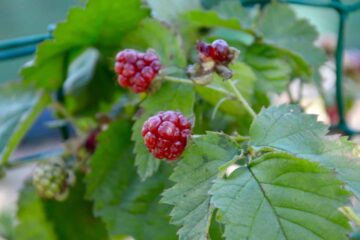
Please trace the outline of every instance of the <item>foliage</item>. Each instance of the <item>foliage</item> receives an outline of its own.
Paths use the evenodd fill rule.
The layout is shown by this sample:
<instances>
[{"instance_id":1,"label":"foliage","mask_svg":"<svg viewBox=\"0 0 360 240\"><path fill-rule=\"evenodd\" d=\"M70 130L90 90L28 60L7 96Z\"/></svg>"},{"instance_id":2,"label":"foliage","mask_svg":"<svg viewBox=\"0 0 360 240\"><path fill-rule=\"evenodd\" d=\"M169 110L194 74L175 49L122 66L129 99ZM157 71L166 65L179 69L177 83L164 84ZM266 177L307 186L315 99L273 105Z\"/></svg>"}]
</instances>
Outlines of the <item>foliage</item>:
<instances>
[{"instance_id":1,"label":"foliage","mask_svg":"<svg viewBox=\"0 0 360 240\"><path fill-rule=\"evenodd\" d=\"M19 222L15 230L15 239L122 239L130 236L138 240L268 239L346 239L351 230L348 220L338 209L344 206L350 207L349 197L360 198L360 160L353 154L356 145L344 137L329 136L328 127L305 113L296 105L271 106L270 94L283 93L293 79L299 78L311 81L323 62L323 53L312 45L317 36L315 28L306 20L298 19L289 5L269 2L263 9L246 9L234 0L222 1L209 9L204 9L199 1L144 1L89 0L85 8L73 8L64 22L58 24L54 32L54 38L39 45L34 62L21 70L23 82L0 87L0 134L1 170L18 165L8 159L37 116L45 108L51 105L59 118L72 123L77 135L68 142L63 158L67 167L77 171L77 179L66 200L62 202L41 199L30 184L25 184L19 199L17 217ZM192 121L193 133L181 158L174 162L160 161L150 154L145 146L141 133L142 125L150 116L166 110L179 111ZM129 47L143 52L152 47L161 58L162 70L147 93L137 95L118 87L113 67L116 52ZM206 85L197 84L187 77L187 65L195 63L202 66L196 55L195 47L197 39L209 42L220 37L241 51L240 56L228 65L222 67L221 71L232 71L232 78L225 81L214 72L210 72L210 83ZM87 151L83 144L90 132L101 132L94 140L95 153ZM49 96L65 92L64 101Z\"/></svg>"}]
</instances>

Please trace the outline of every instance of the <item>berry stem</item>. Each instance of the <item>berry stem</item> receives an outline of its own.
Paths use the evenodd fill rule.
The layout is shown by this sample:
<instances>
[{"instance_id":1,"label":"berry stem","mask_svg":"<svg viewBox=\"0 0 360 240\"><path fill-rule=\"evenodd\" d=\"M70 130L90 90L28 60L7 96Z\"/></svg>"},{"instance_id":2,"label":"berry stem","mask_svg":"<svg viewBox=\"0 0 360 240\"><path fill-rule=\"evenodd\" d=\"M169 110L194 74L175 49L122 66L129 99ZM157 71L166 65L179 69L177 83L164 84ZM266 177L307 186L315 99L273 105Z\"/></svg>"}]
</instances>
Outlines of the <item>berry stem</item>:
<instances>
[{"instance_id":1,"label":"berry stem","mask_svg":"<svg viewBox=\"0 0 360 240\"><path fill-rule=\"evenodd\" d=\"M244 97L242 95L235 85L233 81L229 80L227 82L228 84L232 89L237 99L243 104L245 108L254 119L256 117L256 113L255 112L251 107Z\"/></svg>"},{"instance_id":2,"label":"berry stem","mask_svg":"<svg viewBox=\"0 0 360 240\"><path fill-rule=\"evenodd\" d=\"M179 83L190 84L194 85L196 84L192 81L188 79L176 77L170 76L165 76L162 78L166 81L174 82ZM236 98L236 96L231 93L230 93L224 89L222 89L213 85L209 84L210 85L202 85L200 86L205 87L222 93L227 95L230 98Z\"/></svg>"}]
</instances>

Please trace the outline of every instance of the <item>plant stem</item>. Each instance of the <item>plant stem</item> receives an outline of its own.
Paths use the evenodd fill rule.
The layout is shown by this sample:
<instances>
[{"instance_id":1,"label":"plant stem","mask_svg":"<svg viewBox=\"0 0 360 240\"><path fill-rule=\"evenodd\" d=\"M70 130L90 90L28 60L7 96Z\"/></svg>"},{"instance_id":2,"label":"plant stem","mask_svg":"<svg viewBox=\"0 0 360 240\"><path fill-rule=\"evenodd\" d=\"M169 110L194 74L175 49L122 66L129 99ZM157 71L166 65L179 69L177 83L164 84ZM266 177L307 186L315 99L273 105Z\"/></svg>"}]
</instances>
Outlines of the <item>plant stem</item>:
<instances>
[{"instance_id":1,"label":"plant stem","mask_svg":"<svg viewBox=\"0 0 360 240\"><path fill-rule=\"evenodd\" d=\"M164 76L163 79L167 81L174 82L178 83L191 84L195 85L194 82L188 79L176 77L170 76ZM231 93L230 93L224 89L218 87L210 84L208 85L200 85L200 86L214 90L222 93L226 95L231 98L235 98L235 96Z\"/></svg>"},{"instance_id":2,"label":"plant stem","mask_svg":"<svg viewBox=\"0 0 360 240\"><path fill-rule=\"evenodd\" d=\"M227 82L228 84L232 89L237 99L243 104L245 108L252 117L254 118L256 117L256 113L255 112L251 107L246 100L242 95L238 89L236 87L233 81L229 80Z\"/></svg>"}]
</instances>

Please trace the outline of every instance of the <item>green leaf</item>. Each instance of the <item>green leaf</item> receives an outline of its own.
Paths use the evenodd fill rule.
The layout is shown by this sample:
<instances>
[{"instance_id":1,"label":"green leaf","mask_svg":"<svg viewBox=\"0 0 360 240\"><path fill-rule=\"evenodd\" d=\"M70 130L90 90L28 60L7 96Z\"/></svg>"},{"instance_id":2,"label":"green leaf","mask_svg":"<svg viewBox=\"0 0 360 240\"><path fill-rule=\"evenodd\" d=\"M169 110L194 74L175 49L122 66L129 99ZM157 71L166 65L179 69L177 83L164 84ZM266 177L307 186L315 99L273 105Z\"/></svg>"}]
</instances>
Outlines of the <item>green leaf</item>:
<instances>
[{"instance_id":1,"label":"green leaf","mask_svg":"<svg viewBox=\"0 0 360 240\"><path fill-rule=\"evenodd\" d=\"M257 87L263 92L280 92L284 91L291 78L291 70L290 66L286 60L279 51L270 45L256 43L249 47L245 53L244 60L247 64L251 66L257 77Z\"/></svg>"},{"instance_id":2,"label":"green leaf","mask_svg":"<svg viewBox=\"0 0 360 240\"><path fill-rule=\"evenodd\" d=\"M237 145L227 135L211 132L206 133L208 134L194 138L184 153L182 158L170 178L176 184L171 188L167 190L163 193L162 202L173 205L175 205L170 215L172 216L172 223L182 226L178 233L181 240L203 240L207 239L212 214L214 209L210 204L210 197L208 192L212 185L214 180L222 174L219 168L236 157L240 151Z\"/></svg>"},{"instance_id":3,"label":"green leaf","mask_svg":"<svg viewBox=\"0 0 360 240\"><path fill-rule=\"evenodd\" d=\"M108 68L108 61L102 58L100 59L95 67L94 72L92 77L87 84L83 88L78 90L75 94L67 95L65 99L65 105L67 109L71 114L76 115L88 116L93 117L96 113L101 112L109 112L111 109L114 101L123 93L121 88L117 87L116 79L115 81L114 77L115 75L113 71Z\"/></svg>"},{"instance_id":4,"label":"green leaf","mask_svg":"<svg viewBox=\"0 0 360 240\"><path fill-rule=\"evenodd\" d=\"M220 17L218 13L215 11L210 11L194 10L183 14L182 19L183 20L188 24L193 27L222 27L237 30L241 30L242 28L237 18L228 18L228 19Z\"/></svg>"},{"instance_id":5,"label":"green leaf","mask_svg":"<svg viewBox=\"0 0 360 240\"><path fill-rule=\"evenodd\" d=\"M22 189L19 200L18 205L17 219L19 220L19 224L16 226L15 233L15 239L20 240L56 240L58 239L55 233L54 227L51 222L48 221L42 200L38 196L34 188L29 184L28 184Z\"/></svg>"},{"instance_id":6,"label":"green leaf","mask_svg":"<svg viewBox=\"0 0 360 240\"><path fill-rule=\"evenodd\" d=\"M0 120L0 151L1 161L4 163L8 163L10 156L22 139L38 116L48 104L51 98L47 95L38 93L24 86L20 83L13 83L0 87L0 113L1 111Z\"/></svg>"},{"instance_id":7,"label":"green leaf","mask_svg":"<svg viewBox=\"0 0 360 240\"><path fill-rule=\"evenodd\" d=\"M84 177L81 173L76 176L77 184L70 189L69 197L64 202L52 201L43 201L48 220L53 223L53 227L59 239L75 240L84 239L92 240L105 239L110 239L104 224L99 219L94 217L92 213L93 203L84 199L85 191Z\"/></svg>"},{"instance_id":8,"label":"green leaf","mask_svg":"<svg viewBox=\"0 0 360 240\"><path fill-rule=\"evenodd\" d=\"M221 18L228 19L233 18L237 18L241 26L250 27L252 23L253 20L250 15L248 11L243 8L240 1L236 0L227 0L225 1L221 1L218 5L214 7L214 10L218 13Z\"/></svg>"},{"instance_id":9,"label":"green leaf","mask_svg":"<svg viewBox=\"0 0 360 240\"><path fill-rule=\"evenodd\" d=\"M316 116L304 114L298 106L290 105L283 105L278 107L272 107L262 110L252 124L250 130L250 140L249 144L258 149L267 148L271 148L290 153L298 157L321 163L324 166L336 171L338 178L347 184L347 187L358 197L360 197L360 169L359 160L352 155L353 144L345 139L334 136L330 137L326 136L328 132L328 126L316 121Z\"/></svg>"},{"instance_id":10,"label":"green leaf","mask_svg":"<svg viewBox=\"0 0 360 240\"><path fill-rule=\"evenodd\" d=\"M254 86L256 78L255 74L249 66L244 63L236 62L230 66L230 67L233 72L233 76L232 79L236 80L236 86L247 101L251 102L253 96ZM202 98L214 105L218 103L223 99L227 97L227 94L215 90L211 88L205 87L197 84L196 89ZM237 116L242 116L246 111L241 103L235 100L226 100L221 104L219 109L227 113ZM216 75L214 75L214 79L210 85L218 89L222 89L231 93L232 90L226 82L222 79Z\"/></svg>"},{"instance_id":11,"label":"green leaf","mask_svg":"<svg viewBox=\"0 0 360 240\"><path fill-rule=\"evenodd\" d=\"M179 18L180 15L185 12L196 9L201 9L201 5L200 0L169 0L165 1L151 0L146 0L151 9L153 17L162 21L169 22L176 22Z\"/></svg>"},{"instance_id":12,"label":"green leaf","mask_svg":"<svg viewBox=\"0 0 360 240\"><path fill-rule=\"evenodd\" d=\"M55 39L44 42L40 45L37 51L35 61L31 66L27 67L22 70L22 75L27 82L33 83L37 86L49 90L56 90L61 84L65 77L64 54L87 47L95 47L102 50L107 49L113 49L118 47L124 34L137 27L139 22L149 14L148 10L142 8L140 0L123 1L103 0L90 0L85 9L78 7L71 10L65 22L58 24L53 34Z\"/></svg>"},{"instance_id":13,"label":"green leaf","mask_svg":"<svg viewBox=\"0 0 360 240\"><path fill-rule=\"evenodd\" d=\"M77 57L69 66L67 76L63 86L65 94L74 94L82 88L86 86L92 78L96 67L97 62L99 58L99 50L92 48L88 48Z\"/></svg>"},{"instance_id":14,"label":"green leaf","mask_svg":"<svg viewBox=\"0 0 360 240\"><path fill-rule=\"evenodd\" d=\"M155 20L146 19L140 24L139 28L134 31L129 33L124 39L125 46L143 50L144 51L149 48L155 49L160 58L161 62L163 66L167 67L173 65L175 65L182 68L186 66L186 58L184 50L182 46L182 40L178 34L172 29L168 26Z\"/></svg>"},{"instance_id":15,"label":"green leaf","mask_svg":"<svg viewBox=\"0 0 360 240\"><path fill-rule=\"evenodd\" d=\"M108 229L112 235L130 235L139 240L155 239L162 240L169 240L176 239L176 230L169 224L168 207L159 204L160 194L167 185L168 168L162 168L157 175L145 181L141 181L136 172L134 165L132 152L132 144L130 140L131 130L130 123L119 121L111 124L108 129L99 136L99 144L96 151L91 160L91 171L86 180L87 184L87 196L95 201L95 215L101 217L106 224Z\"/></svg>"},{"instance_id":16,"label":"green leaf","mask_svg":"<svg viewBox=\"0 0 360 240\"><path fill-rule=\"evenodd\" d=\"M192 85L168 83L164 83L158 91L148 96L141 105L141 116L134 122L132 139L135 143L134 152L136 155L135 164L138 169L138 173L143 180L151 176L158 169L160 162L158 159L154 158L152 154L146 149L141 133L142 125L149 117L161 111L172 110L182 112L183 115L190 118L193 113L193 107L195 100L195 96Z\"/></svg>"},{"instance_id":17,"label":"green leaf","mask_svg":"<svg viewBox=\"0 0 360 240\"><path fill-rule=\"evenodd\" d=\"M320 65L325 62L325 54L318 48L314 47L314 42L317 38L318 34L314 26L304 19L297 19L295 13L291 8L291 7L285 4L270 4L265 7L264 11L258 19L257 26L259 30L263 35L265 42L272 44L280 48L286 49L288 54L293 57L295 62L299 64L299 68L305 68L308 62L312 67L312 72L314 73ZM308 69L301 69L307 73Z\"/></svg>"},{"instance_id":18,"label":"green leaf","mask_svg":"<svg viewBox=\"0 0 360 240\"><path fill-rule=\"evenodd\" d=\"M31 240L35 239L44 240L62 239L73 240L86 239L93 240L104 239L109 239L107 232L104 225L100 220L93 217L92 212L92 203L88 201L84 200L85 187L82 181L83 177L80 173L77 177L77 184L70 189L70 193L67 199L62 202L51 200L44 200L39 197L30 182L26 184L21 193L19 204L18 219L20 222L16 229L16 239L21 240Z\"/></svg>"},{"instance_id":19,"label":"green leaf","mask_svg":"<svg viewBox=\"0 0 360 240\"><path fill-rule=\"evenodd\" d=\"M248 167L241 167L231 174L229 178L216 180L210 192L212 196L212 203L219 209L218 220L225 224L225 236L227 240L258 239L289 239L308 240L329 239L346 240L350 229L347 219L338 211L339 207L346 203L348 194L342 187L342 183L335 178L331 171L321 167L317 164L282 153L271 153L254 160Z\"/></svg>"}]
</instances>

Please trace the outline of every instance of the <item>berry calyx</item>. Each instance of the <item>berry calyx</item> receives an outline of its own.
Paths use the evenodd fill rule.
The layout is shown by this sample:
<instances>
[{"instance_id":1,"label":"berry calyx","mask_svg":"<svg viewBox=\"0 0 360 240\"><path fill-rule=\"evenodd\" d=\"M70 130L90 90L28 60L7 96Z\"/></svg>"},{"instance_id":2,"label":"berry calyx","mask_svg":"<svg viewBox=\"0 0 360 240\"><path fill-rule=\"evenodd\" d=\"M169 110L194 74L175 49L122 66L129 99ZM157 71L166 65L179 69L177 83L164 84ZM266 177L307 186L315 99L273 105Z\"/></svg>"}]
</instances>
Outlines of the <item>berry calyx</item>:
<instances>
[{"instance_id":1,"label":"berry calyx","mask_svg":"<svg viewBox=\"0 0 360 240\"><path fill-rule=\"evenodd\" d=\"M68 173L60 160L56 159L52 159L49 161L38 164L33 173L32 180L33 184L37 191L39 195L45 198L52 199L61 200L63 196L67 193L68 182L67 184L68 177Z\"/></svg>"},{"instance_id":2,"label":"berry calyx","mask_svg":"<svg viewBox=\"0 0 360 240\"><path fill-rule=\"evenodd\" d=\"M222 64L226 65L231 62L234 58L234 54L231 50L228 44L225 40L219 39L214 41L210 44L200 41L197 44L197 50L199 54L200 59L203 61L207 61L212 60L216 63L218 64Z\"/></svg>"},{"instance_id":3,"label":"berry calyx","mask_svg":"<svg viewBox=\"0 0 360 240\"><path fill-rule=\"evenodd\" d=\"M191 134L191 122L186 118L179 112L171 111L167 111L165 112L161 112L149 118L144 124L142 130L142 135L144 139L144 142L148 149L156 158L160 159L175 160L180 157L185 148L187 144L188 139Z\"/></svg>"},{"instance_id":4,"label":"berry calyx","mask_svg":"<svg viewBox=\"0 0 360 240\"><path fill-rule=\"evenodd\" d=\"M118 75L118 82L121 87L131 88L133 92L137 93L146 92L151 84L153 80L161 69L161 64L159 58L154 50L148 50L144 53L131 49L126 49L119 52L116 56L115 71Z\"/></svg>"}]
</instances>

